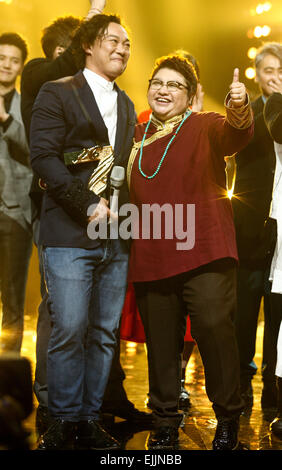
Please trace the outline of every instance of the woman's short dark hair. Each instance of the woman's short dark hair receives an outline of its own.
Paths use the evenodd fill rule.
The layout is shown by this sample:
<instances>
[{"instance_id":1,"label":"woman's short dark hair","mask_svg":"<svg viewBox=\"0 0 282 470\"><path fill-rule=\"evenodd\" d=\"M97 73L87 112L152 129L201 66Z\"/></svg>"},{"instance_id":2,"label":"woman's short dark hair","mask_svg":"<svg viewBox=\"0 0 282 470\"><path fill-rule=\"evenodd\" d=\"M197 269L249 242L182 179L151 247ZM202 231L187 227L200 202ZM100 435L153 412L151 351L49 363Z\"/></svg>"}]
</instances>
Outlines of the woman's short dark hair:
<instances>
[{"instance_id":1,"label":"woman's short dark hair","mask_svg":"<svg viewBox=\"0 0 282 470\"><path fill-rule=\"evenodd\" d=\"M116 15L111 15L99 14L92 17L91 19L83 21L78 29L76 36L74 53L77 64L79 68L83 68L85 64L86 53L84 49L85 46L89 46L93 44L97 38L102 38L104 35L110 23L115 23L121 25L121 21L120 17Z\"/></svg>"},{"instance_id":2,"label":"woman's short dark hair","mask_svg":"<svg viewBox=\"0 0 282 470\"><path fill-rule=\"evenodd\" d=\"M183 75L185 81L188 88L188 96L192 99L196 93L197 89L198 80L196 71L194 66L186 57L181 54L169 54L171 55L161 57L156 60L151 76L151 80L160 69L166 68L174 70Z\"/></svg>"},{"instance_id":3,"label":"woman's short dark hair","mask_svg":"<svg viewBox=\"0 0 282 470\"><path fill-rule=\"evenodd\" d=\"M0 44L3 45L12 45L16 47L21 50L22 56L22 62L24 63L27 57L28 51L26 42L17 33L10 32L6 33L5 33L0 36Z\"/></svg>"},{"instance_id":4,"label":"woman's short dark hair","mask_svg":"<svg viewBox=\"0 0 282 470\"><path fill-rule=\"evenodd\" d=\"M69 46L74 36L75 32L80 24L81 20L72 16L58 18L50 25L43 29L41 40L41 45L45 55L47 58L52 59L56 47L60 46L66 48Z\"/></svg>"}]
</instances>

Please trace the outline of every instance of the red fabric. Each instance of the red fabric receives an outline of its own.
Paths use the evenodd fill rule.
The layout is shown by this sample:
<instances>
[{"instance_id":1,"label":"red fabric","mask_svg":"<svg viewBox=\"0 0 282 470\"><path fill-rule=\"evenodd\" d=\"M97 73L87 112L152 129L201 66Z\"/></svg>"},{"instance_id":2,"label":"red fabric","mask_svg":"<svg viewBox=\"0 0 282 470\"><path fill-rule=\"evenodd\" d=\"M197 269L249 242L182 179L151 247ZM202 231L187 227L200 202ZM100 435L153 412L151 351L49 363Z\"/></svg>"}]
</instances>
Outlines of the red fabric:
<instances>
[{"instance_id":1,"label":"red fabric","mask_svg":"<svg viewBox=\"0 0 282 470\"><path fill-rule=\"evenodd\" d=\"M142 111L138 116L138 122L140 123L144 122L148 122L150 118L151 112L152 112L151 109L147 109L149 110Z\"/></svg>"},{"instance_id":2,"label":"red fabric","mask_svg":"<svg viewBox=\"0 0 282 470\"><path fill-rule=\"evenodd\" d=\"M192 249L176 250L176 243L180 241L174 234L172 239L165 238L164 216L162 220L161 239L153 239L151 230L149 239L142 238L141 234L132 243L129 270L129 282L151 281L165 278L189 271L218 259L229 257L237 260L237 252L231 203L226 194L225 155L231 155L240 150L247 144L253 133L252 127L242 131L229 125L224 116L214 113L192 113L183 125L168 151L158 174L152 179L147 179L142 176L138 168L139 152L135 160L132 170L130 189L130 200L139 210L139 221L140 233L142 226L142 209L144 204L151 205L155 203L161 206L168 203L174 208L176 204L191 204L195 204L195 244ZM142 170L148 175L152 175L156 169L173 134L173 131L143 148ZM145 128L145 122L136 126L135 138L136 142L141 141ZM148 132L147 139L157 132L155 125L151 122ZM184 210L184 227L190 223Z\"/></svg>"},{"instance_id":3,"label":"red fabric","mask_svg":"<svg viewBox=\"0 0 282 470\"><path fill-rule=\"evenodd\" d=\"M146 341L145 334L141 318L140 317L136 303L135 294L134 289L132 284L129 283L122 314L120 333L120 338L124 340L139 343L145 343ZM194 342L190 330L190 319L188 315L187 320L187 327L184 342Z\"/></svg>"}]
</instances>

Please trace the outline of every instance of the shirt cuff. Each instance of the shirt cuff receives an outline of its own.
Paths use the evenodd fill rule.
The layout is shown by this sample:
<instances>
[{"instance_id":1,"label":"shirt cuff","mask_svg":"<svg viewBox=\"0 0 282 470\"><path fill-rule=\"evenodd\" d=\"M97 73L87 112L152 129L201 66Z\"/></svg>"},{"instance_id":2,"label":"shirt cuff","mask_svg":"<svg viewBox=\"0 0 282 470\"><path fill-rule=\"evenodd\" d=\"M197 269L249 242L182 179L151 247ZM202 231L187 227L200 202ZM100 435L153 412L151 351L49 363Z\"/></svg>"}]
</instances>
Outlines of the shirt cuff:
<instances>
[{"instance_id":1,"label":"shirt cuff","mask_svg":"<svg viewBox=\"0 0 282 470\"><path fill-rule=\"evenodd\" d=\"M227 122L233 127L240 129L246 129L250 127L253 121L253 112L251 108L250 103L249 95L247 93L245 104L239 107L231 107L229 103L231 99L230 97L230 93L228 93L225 99L224 105L225 107Z\"/></svg>"}]
</instances>

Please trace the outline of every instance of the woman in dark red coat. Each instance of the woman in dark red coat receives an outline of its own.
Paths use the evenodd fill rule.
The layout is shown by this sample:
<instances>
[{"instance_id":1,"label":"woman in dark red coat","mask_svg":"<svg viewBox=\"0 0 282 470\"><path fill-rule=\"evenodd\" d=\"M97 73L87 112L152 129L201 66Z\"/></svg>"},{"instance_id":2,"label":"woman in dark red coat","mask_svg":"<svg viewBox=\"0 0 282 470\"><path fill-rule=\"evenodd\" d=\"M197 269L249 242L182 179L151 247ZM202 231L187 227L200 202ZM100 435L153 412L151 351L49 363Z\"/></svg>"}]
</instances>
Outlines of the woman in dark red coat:
<instances>
[{"instance_id":1,"label":"woman in dark red coat","mask_svg":"<svg viewBox=\"0 0 282 470\"><path fill-rule=\"evenodd\" d=\"M193 113L190 108L197 86L197 79L192 64L185 58L176 55L163 58L158 61L149 82L148 99L152 114L149 122L136 125L135 141L128 165L128 179L132 204L138 209L138 219L134 222L129 277L129 281L134 284L137 303L145 331L148 354L150 394L155 421L155 429L149 434L148 449L171 449L177 446L179 425L181 421L178 405L180 378L180 359L183 348L187 311L190 315L192 336L197 342L205 370L207 395L212 402L218 422L213 449L232 449L238 446L237 438L239 417L243 405L239 391L239 363L233 324L233 317L236 304L236 272L237 254L231 205L226 193L224 156L234 154L247 144L253 134L253 121L245 86L239 82L239 72L236 68L226 103L227 118L216 113Z\"/></svg>"}]
</instances>

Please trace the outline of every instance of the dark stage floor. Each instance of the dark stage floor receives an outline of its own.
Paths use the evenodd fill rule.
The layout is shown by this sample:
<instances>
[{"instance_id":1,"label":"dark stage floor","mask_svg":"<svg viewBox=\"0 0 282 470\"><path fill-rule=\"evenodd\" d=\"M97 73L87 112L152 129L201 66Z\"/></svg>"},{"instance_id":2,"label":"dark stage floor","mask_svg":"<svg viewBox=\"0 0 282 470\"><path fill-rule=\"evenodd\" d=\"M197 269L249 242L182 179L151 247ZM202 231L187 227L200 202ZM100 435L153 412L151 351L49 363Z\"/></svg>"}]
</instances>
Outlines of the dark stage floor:
<instances>
[{"instance_id":1,"label":"dark stage floor","mask_svg":"<svg viewBox=\"0 0 282 470\"><path fill-rule=\"evenodd\" d=\"M216 426L216 422L213 411L205 393L204 377L201 359L195 347L186 375L186 386L190 393L192 405L189 412L184 418L180 434L180 445L179 450L186 450L203 451L211 449ZM250 450L282 450L282 441L272 437L269 431L269 424L273 416L265 416L262 411L260 402L262 386L260 369L261 359L263 321L260 321L258 329L257 349L255 360L259 370L253 381L254 397L254 404L250 416L241 416L240 429L240 440L249 446ZM126 374L125 386L129 398L139 410L146 410L146 401L148 386L146 352L143 344L130 343L122 341L121 350L122 363ZM125 450L131 451L136 450L144 450L147 436L149 431L131 427L126 421L116 418L114 424L109 424L109 429L116 438L123 442ZM25 333L22 351L22 355L30 359L34 372L35 348L35 319L25 316ZM24 424L30 432L30 449L36 448L37 435L35 429L35 414L37 403L34 397L34 411Z\"/></svg>"}]
</instances>

